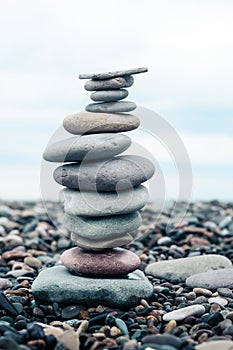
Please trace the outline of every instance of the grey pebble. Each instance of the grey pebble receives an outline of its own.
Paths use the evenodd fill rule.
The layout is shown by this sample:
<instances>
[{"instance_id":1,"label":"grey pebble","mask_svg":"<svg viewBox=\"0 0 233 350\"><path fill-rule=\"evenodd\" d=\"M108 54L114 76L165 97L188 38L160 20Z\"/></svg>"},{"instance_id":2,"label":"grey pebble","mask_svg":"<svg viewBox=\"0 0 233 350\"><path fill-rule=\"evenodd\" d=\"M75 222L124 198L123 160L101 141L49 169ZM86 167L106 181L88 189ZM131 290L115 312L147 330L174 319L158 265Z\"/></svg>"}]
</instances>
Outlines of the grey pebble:
<instances>
[{"instance_id":1,"label":"grey pebble","mask_svg":"<svg viewBox=\"0 0 233 350\"><path fill-rule=\"evenodd\" d=\"M136 103L128 101L121 101L119 102L112 102L94 103L88 104L85 108L86 111L97 113L117 113L130 112L136 109L137 107Z\"/></svg>"},{"instance_id":2,"label":"grey pebble","mask_svg":"<svg viewBox=\"0 0 233 350\"><path fill-rule=\"evenodd\" d=\"M127 90L123 89L115 90L102 90L94 92L90 95L90 98L94 101L99 101L110 102L120 100L126 98L128 95L129 94Z\"/></svg>"},{"instance_id":3,"label":"grey pebble","mask_svg":"<svg viewBox=\"0 0 233 350\"><path fill-rule=\"evenodd\" d=\"M148 191L146 187L142 185L128 190L117 192L101 192L79 191L71 189L66 188L60 191L59 198L63 203L65 212L70 215L89 216L103 216L125 214L138 210L145 206L148 200L149 196Z\"/></svg>"},{"instance_id":4,"label":"grey pebble","mask_svg":"<svg viewBox=\"0 0 233 350\"><path fill-rule=\"evenodd\" d=\"M119 235L136 230L140 226L141 222L141 216L139 212L135 212L130 214L101 217L83 217L66 214L64 216L63 222L63 226L71 232L75 233L82 237L97 240L104 238L116 237Z\"/></svg>"},{"instance_id":5,"label":"grey pebble","mask_svg":"<svg viewBox=\"0 0 233 350\"><path fill-rule=\"evenodd\" d=\"M71 137L61 141L48 145L43 154L43 158L48 161L53 162L78 162L84 160L95 160L112 158L112 157L125 151L131 144L131 140L128 136L121 134L106 133L102 134L96 134L80 136Z\"/></svg>"},{"instance_id":6,"label":"grey pebble","mask_svg":"<svg viewBox=\"0 0 233 350\"><path fill-rule=\"evenodd\" d=\"M68 116L63 120L63 125L66 131L76 135L90 134L101 133L116 133L120 132L133 130L137 128L140 124L140 120L135 116L130 114L116 113L99 113L82 112Z\"/></svg>"},{"instance_id":7,"label":"grey pebble","mask_svg":"<svg viewBox=\"0 0 233 350\"><path fill-rule=\"evenodd\" d=\"M114 71L107 72L101 73L85 74L81 74L79 75L79 79L97 79L95 80L107 79L115 77L123 76L127 75L143 73L148 71L148 68L144 67L139 67L141 68L136 68L124 70Z\"/></svg>"},{"instance_id":8,"label":"grey pebble","mask_svg":"<svg viewBox=\"0 0 233 350\"><path fill-rule=\"evenodd\" d=\"M233 268L223 268L221 269L211 270L193 275L186 279L186 285L190 287L198 287L212 289L223 288L221 287L233 288Z\"/></svg>"},{"instance_id":9,"label":"grey pebble","mask_svg":"<svg viewBox=\"0 0 233 350\"><path fill-rule=\"evenodd\" d=\"M93 162L78 164L70 164L61 166L55 169L54 176L55 181L64 186L71 188L92 191L104 191L108 192L115 191L119 191L138 186L152 177L155 171L153 163L145 157L133 155L125 156L117 156L110 160L99 162Z\"/></svg>"},{"instance_id":10,"label":"grey pebble","mask_svg":"<svg viewBox=\"0 0 233 350\"><path fill-rule=\"evenodd\" d=\"M153 294L153 288L152 286L145 276L142 271L137 270L129 274L127 279L123 278L118 279L113 278L109 279L80 277L70 274L66 268L62 266L56 266L42 271L32 285L32 292L37 299L41 301L62 303L65 304L78 304L91 306L104 305L112 307L129 307L138 305L141 299L150 299Z\"/></svg>"},{"instance_id":11,"label":"grey pebble","mask_svg":"<svg viewBox=\"0 0 233 350\"><path fill-rule=\"evenodd\" d=\"M205 313L205 309L203 305L195 304L197 305L193 305L178 309L167 313L168 314L163 315L163 319L164 321L168 321L173 320L180 321L184 319L189 316L199 316Z\"/></svg>"},{"instance_id":12,"label":"grey pebble","mask_svg":"<svg viewBox=\"0 0 233 350\"><path fill-rule=\"evenodd\" d=\"M210 341L200 344L196 345L195 349L198 350L233 350L233 341L229 340L213 340L215 341Z\"/></svg>"},{"instance_id":13,"label":"grey pebble","mask_svg":"<svg viewBox=\"0 0 233 350\"><path fill-rule=\"evenodd\" d=\"M127 75L123 77L118 77L102 80L89 80L85 83L84 88L88 91L94 91L105 90L118 89L132 86L134 82L134 78L130 75Z\"/></svg>"},{"instance_id":14,"label":"grey pebble","mask_svg":"<svg viewBox=\"0 0 233 350\"><path fill-rule=\"evenodd\" d=\"M169 280L177 279L181 282L185 281L188 277L196 274L200 272L207 271L212 268L213 269L232 267L231 261L227 258L221 255L207 254L209 255L204 255L170 260L152 263L146 267L146 273L154 276L159 278L163 278ZM208 286L195 285L195 283L191 286L196 287L201 287L208 288Z\"/></svg>"},{"instance_id":15,"label":"grey pebble","mask_svg":"<svg viewBox=\"0 0 233 350\"><path fill-rule=\"evenodd\" d=\"M232 216L230 215L228 215L222 219L219 224L219 228L222 229L228 226L232 221Z\"/></svg>"}]
</instances>

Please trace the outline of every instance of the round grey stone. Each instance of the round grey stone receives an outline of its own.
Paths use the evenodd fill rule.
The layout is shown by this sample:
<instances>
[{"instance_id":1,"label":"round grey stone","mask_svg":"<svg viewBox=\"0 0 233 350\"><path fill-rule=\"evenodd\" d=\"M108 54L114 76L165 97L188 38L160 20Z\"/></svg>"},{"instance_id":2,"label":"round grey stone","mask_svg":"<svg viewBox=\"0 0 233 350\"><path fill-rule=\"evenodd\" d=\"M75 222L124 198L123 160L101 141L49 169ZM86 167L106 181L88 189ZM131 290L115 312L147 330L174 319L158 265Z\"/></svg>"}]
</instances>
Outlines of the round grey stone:
<instances>
[{"instance_id":1,"label":"round grey stone","mask_svg":"<svg viewBox=\"0 0 233 350\"><path fill-rule=\"evenodd\" d=\"M106 236L107 237L98 238L98 240L79 236L79 235L73 232L71 234L71 239L78 247L89 250L96 251L102 251L106 249L124 246L132 242L135 237L136 233L133 232L129 233L125 233L114 237L110 237Z\"/></svg>"},{"instance_id":2,"label":"round grey stone","mask_svg":"<svg viewBox=\"0 0 233 350\"><path fill-rule=\"evenodd\" d=\"M205 313L205 307L202 305L196 304L194 305L193 305L178 309L167 313L163 316L163 320L167 322L173 320L180 321L184 319L189 316L199 316Z\"/></svg>"},{"instance_id":3,"label":"round grey stone","mask_svg":"<svg viewBox=\"0 0 233 350\"><path fill-rule=\"evenodd\" d=\"M114 238L122 235L122 234L136 230L141 224L141 216L139 212L135 212L129 214L119 215L104 217L83 217L66 214L64 216L63 222L63 226L71 232L75 233L79 236L89 239L96 240L107 238Z\"/></svg>"},{"instance_id":4,"label":"round grey stone","mask_svg":"<svg viewBox=\"0 0 233 350\"><path fill-rule=\"evenodd\" d=\"M226 268L231 267L232 265L231 261L227 258L221 255L208 254L210 255L206 255L177 259L158 262L153 263L147 266L145 272L159 278L163 278L167 280L172 280L174 279L180 282L184 282L188 277L204 271L207 271L211 269ZM193 284L193 287L198 287L197 285ZM200 288L205 286L199 286Z\"/></svg>"},{"instance_id":5,"label":"round grey stone","mask_svg":"<svg viewBox=\"0 0 233 350\"><path fill-rule=\"evenodd\" d=\"M81 136L72 137L55 143L47 146L43 154L43 158L48 161L53 162L78 162L84 160L91 160L108 159L112 157L125 151L131 144L131 140L128 136L120 134L105 133L103 134L96 134Z\"/></svg>"},{"instance_id":6,"label":"round grey stone","mask_svg":"<svg viewBox=\"0 0 233 350\"><path fill-rule=\"evenodd\" d=\"M119 77L127 75L143 73L148 71L148 68L144 67L139 67L141 68L136 68L124 70L115 71L102 73L84 74L80 74L79 77L79 79L97 79L95 80L107 79L115 77Z\"/></svg>"},{"instance_id":7,"label":"round grey stone","mask_svg":"<svg viewBox=\"0 0 233 350\"><path fill-rule=\"evenodd\" d=\"M137 128L140 124L140 120L136 116L129 114L118 113L113 114L109 113L99 113L81 112L76 114L67 116L64 120L63 123L65 130L73 134L80 135L84 134L107 133L115 133L133 130Z\"/></svg>"},{"instance_id":8,"label":"round grey stone","mask_svg":"<svg viewBox=\"0 0 233 350\"><path fill-rule=\"evenodd\" d=\"M211 270L200 273L193 275L186 279L186 285L190 287L198 287L210 289L215 289L225 287L229 288L233 288L233 269L232 267L230 268L224 268L213 270Z\"/></svg>"},{"instance_id":9,"label":"round grey stone","mask_svg":"<svg viewBox=\"0 0 233 350\"><path fill-rule=\"evenodd\" d=\"M130 188L135 187L146 181L152 177L155 171L154 166L149 160L144 157L133 155L125 156L117 156L110 160L77 164L70 164L61 166L55 169L54 176L55 181L64 186L71 188L90 191L102 191L107 192L124 190Z\"/></svg>"},{"instance_id":10,"label":"round grey stone","mask_svg":"<svg viewBox=\"0 0 233 350\"><path fill-rule=\"evenodd\" d=\"M153 287L142 272L143 271L137 270L129 274L127 278L109 278L105 279L101 278L91 278L78 276L71 274L64 266L54 266L56 267L49 268L41 272L33 283L32 288L32 293L38 301L41 301L62 303L66 305L78 304L90 306L105 305L111 307L127 308L138 305L141 299L148 299L150 300L153 294Z\"/></svg>"},{"instance_id":11,"label":"round grey stone","mask_svg":"<svg viewBox=\"0 0 233 350\"><path fill-rule=\"evenodd\" d=\"M85 83L84 88L88 91L93 91L117 89L128 87L132 86L134 82L134 78L130 75L127 75L123 77L118 77L102 80L90 80Z\"/></svg>"},{"instance_id":12,"label":"round grey stone","mask_svg":"<svg viewBox=\"0 0 233 350\"><path fill-rule=\"evenodd\" d=\"M117 90L102 90L94 92L90 96L93 101L102 101L109 102L123 99L127 97L128 95L128 91L124 89L121 89Z\"/></svg>"},{"instance_id":13,"label":"round grey stone","mask_svg":"<svg viewBox=\"0 0 233 350\"><path fill-rule=\"evenodd\" d=\"M103 112L104 113L116 113L129 112L134 110L137 106L134 102L126 101L122 101L120 102L112 102L94 103L90 104L85 107L86 111L99 113Z\"/></svg>"},{"instance_id":14,"label":"round grey stone","mask_svg":"<svg viewBox=\"0 0 233 350\"><path fill-rule=\"evenodd\" d=\"M142 185L128 190L118 192L101 192L79 191L67 188L61 190L59 195L60 199L63 203L64 207L66 213L71 215L88 216L101 216L114 215L125 214L133 212L138 210L144 207L148 200L149 196L147 188Z\"/></svg>"}]
</instances>

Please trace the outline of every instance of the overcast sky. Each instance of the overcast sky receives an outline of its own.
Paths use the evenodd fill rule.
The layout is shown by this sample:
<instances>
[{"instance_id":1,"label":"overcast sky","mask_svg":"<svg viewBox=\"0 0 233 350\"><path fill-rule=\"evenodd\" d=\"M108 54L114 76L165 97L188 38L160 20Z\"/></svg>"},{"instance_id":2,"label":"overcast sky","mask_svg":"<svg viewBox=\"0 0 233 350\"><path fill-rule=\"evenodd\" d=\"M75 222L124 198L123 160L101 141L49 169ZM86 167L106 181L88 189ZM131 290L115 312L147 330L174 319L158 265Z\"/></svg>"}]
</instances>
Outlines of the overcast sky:
<instances>
[{"instance_id":1,"label":"overcast sky","mask_svg":"<svg viewBox=\"0 0 233 350\"><path fill-rule=\"evenodd\" d=\"M0 23L0 67L1 71L0 88L0 115L1 119L0 138L1 175L0 198L22 199L39 198L39 178L41 155L49 139L62 122L66 115L80 111L89 103L89 93L83 89L83 82L76 77L81 73L98 72L134 67L148 66L148 73L135 76L135 83L131 89L128 99L163 116L178 133L186 148L191 161L193 172L192 199L208 199L217 198L231 200L233 184L233 98L232 94L233 88L233 2L229 0L171 0L119 1L45 0L36 1L28 0L1 0ZM158 152L149 142L147 146L161 164L166 180L167 195L170 199L175 196L175 172L169 168L169 157L162 152ZM151 129L157 130L152 118Z\"/></svg>"}]
</instances>

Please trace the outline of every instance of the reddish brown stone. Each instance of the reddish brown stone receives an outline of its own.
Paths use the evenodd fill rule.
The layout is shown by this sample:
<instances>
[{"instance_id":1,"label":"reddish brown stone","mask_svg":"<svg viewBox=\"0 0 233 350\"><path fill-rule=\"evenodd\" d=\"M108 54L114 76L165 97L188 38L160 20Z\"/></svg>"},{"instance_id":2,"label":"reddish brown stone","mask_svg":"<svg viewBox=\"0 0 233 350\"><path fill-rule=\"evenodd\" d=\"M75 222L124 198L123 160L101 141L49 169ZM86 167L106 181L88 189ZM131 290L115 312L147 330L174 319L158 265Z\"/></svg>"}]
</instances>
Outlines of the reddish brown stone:
<instances>
[{"instance_id":1,"label":"reddish brown stone","mask_svg":"<svg viewBox=\"0 0 233 350\"><path fill-rule=\"evenodd\" d=\"M66 268L78 274L87 275L97 277L111 277L122 276L127 274L137 269L140 265L140 260L138 256L132 252L126 249L118 248L113 249L104 251L100 253L93 252L87 251L77 247L68 250L63 253L61 257L62 262Z\"/></svg>"}]
</instances>

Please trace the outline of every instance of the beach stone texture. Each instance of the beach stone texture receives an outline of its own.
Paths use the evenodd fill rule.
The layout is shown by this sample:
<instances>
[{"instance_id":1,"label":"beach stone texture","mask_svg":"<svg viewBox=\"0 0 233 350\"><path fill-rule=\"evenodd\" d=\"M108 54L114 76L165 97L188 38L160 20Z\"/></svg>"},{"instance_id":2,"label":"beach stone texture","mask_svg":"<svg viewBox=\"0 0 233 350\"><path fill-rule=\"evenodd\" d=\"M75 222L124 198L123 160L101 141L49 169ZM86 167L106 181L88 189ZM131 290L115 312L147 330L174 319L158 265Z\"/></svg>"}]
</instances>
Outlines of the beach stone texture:
<instances>
[{"instance_id":1,"label":"beach stone texture","mask_svg":"<svg viewBox=\"0 0 233 350\"><path fill-rule=\"evenodd\" d=\"M119 102L112 102L94 103L88 104L85 108L86 111L100 113L115 113L130 112L136 109L137 107L136 103L128 101L121 101Z\"/></svg>"},{"instance_id":2,"label":"beach stone texture","mask_svg":"<svg viewBox=\"0 0 233 350\"><path fill-rule=\"evenodd\" d=\"M108 79L100 80L89 80L85 83L84 88L88 91L95 91L113 89L118 89L132 86L134 82L134 78L130 75L127 75L123 77L116 77Z\"/></svg>"},{"instance_id":3,"label":"beach stone texture","mask_svg":"<svg viewBox=\"0 0 233 350\"><path fill-rule=\"evenodd\" d=\"M36 299L40 301L55 302L66 305L79 304L90 306L105 305L110 307L127 308L138 305L141 299L146 299L150 300L153 294L153 287L142 272L143 271L137 270L129 274L127 278L95 278L83 277L71 274L64 266L56 266L42 271L32 285L32 292Z\"/></svg>"},{"instance_id":4,"label":"beach stone texture","mask_svg":"<svg viewBox=\"0 0 233 350\"><path fill-rule=\"evenodd\" d=\"M148 68L144 67L139 67L141 68L135 68L131 69L123 70L108 72L101 73L87 74L81 74L79 75L79 79L93 79L97 80L108 79L116 77L120 77L122 76L136 74L143 73L148 71Z\"/></svg>"},{"instance_id":5,"label":"beach stone texture","mask_svg":"<svg viewBox=\"0 0 233 350\"><path fill-rule=\"evenodd\" d=\"M131 139L126 135L120 134L106 133L104 134L96 134L80 136L80 137L77 136L65 139L61 141L48 145L43 154L43 158L47 161L52 162L80 162L83 160L87 161L90 160L109 159L123 152L129 148L131 144Z\"/></svg>"},{"instance_id":6,"label":"beach stone texture","mask_svg":"<svg viewBox=\"0 0 233 350\"><path fill-rule=\"evenodd\" d=\"M140 121L137 117L131 114L115 113L97 113L83 112L79 112L79 113L67 116L63 122L63 126L65 130L72 134L78 135L100 133L116 133L133 130L139 127Z\"/></svg>"},{"instance_id":7,"label":"beach stone texture","mask_svg":"<svg viewBox=\"0 0 233 350\"><path fill-rule=\"evenodd\" d=\"M90 95L90 98L94 101L112 102L114 101L121 100L127 97L129 93L128 92L126 89L119 89L117 90L102 90L94 92Z\"/></svg>"},{"instance_id":8,"label":"beach stone texture","mask_svg":"<svg viewBox=\"0 0 233 350\"><path fill-rule=\"evenodd\" d=\"M126 275L131 272L139 268L141 262L138 256L132 252L128 250L120 248L116 248L111 250L106 250L100 254L98 253L87 251L76 247L68 250L64 252L61 256L61 260L63 264L68 270L78 274L89 276L104 278L109 277L118 277Z\"/></svg>"},{"instance_id":9,"label":"beach stone texture","mask_svg":"<svg viewBox=\"0 0 233 350\"><path fill-rule=\"evenodd\" d=\"M98 241L98 239L110 238L116 238L122 234L136 230L140 226L141 222L141 216L139 212L132 212L134 213L103 217L83 217L66 214L64 216L63 222L63 226L71 232L75 233L82 237Z\"/></svg>"},{"instance_id":10,"label":"beach stone texture","mask_svg":"<svg viewBox=\"0 0 233 350\"><path fill-rule=\"evenodd\" d=\"M112 215L127 214L138 210L144 207L148 201L149 195L147 188L142 185L138 186L128 190L116 192L100 192L80 191L66 188L60 191L59 196L60 201L63 203L65 212L70 215L89 216L107 216Z\"/></svg>"},{"instance_id":11,"label":"beach stone texture","mask_svg":"<svg viewBox=\"0 0 233 350\"><path fill-rule=\"evenodd\" d=\"M221 269L211 270L193 275L186 279L186 285L190 287L198 287L210 289L225 288L233 288L233 267L229 268L227 268Z\"/></svg>"},{"instance_id":12,"label":"beach stone texture","mask_svg":"<svg viewBox=\"0 0 233 350\"><path fill-rule=\"evenodd\" d=\"M91 191L104 191L108 192L124 190L130 188L135 187L148 180L153 176L155 169L153 163L146 158L134 155L128 155L126 156L117 156L110 160L91 163L73 164L64 165L56 168L53 175L56 182L62 185L70 188Z\"/></svg>"},{"instance_id":13,"label":"beach stone texture","mask_svg":"<svg viewBox=\"0 0 233 350\"><path fill-rule=\"evenodd\" d=\"M163 278L169 281L176 280L180 282L184 282L187 278L198 273L210 270L211 269L221 269L221 275L224 270L224 268L228 268L232 266L231 261L227 258L221 255L208 254L210 255L206 255L191 257L177 259L158 262L153 263L147 266L145 272L158 278ZM194 282L192 287L198 287Z\"/></svg>"}]
</instances>

